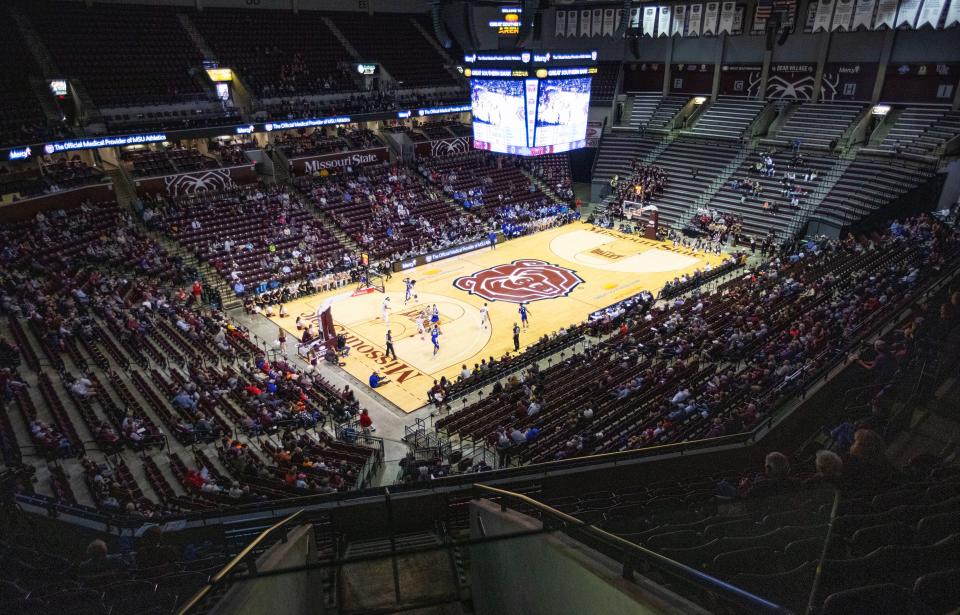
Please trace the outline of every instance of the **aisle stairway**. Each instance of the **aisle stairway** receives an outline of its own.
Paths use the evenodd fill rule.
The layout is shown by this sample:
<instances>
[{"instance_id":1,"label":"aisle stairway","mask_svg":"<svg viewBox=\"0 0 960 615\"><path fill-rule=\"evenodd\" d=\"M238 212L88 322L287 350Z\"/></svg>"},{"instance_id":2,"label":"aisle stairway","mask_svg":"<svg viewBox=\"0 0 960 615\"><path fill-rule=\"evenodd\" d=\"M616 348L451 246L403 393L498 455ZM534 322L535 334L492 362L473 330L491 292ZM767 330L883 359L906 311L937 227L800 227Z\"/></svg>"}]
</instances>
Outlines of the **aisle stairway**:
<instances>
[{"instance_id":1,"label":"aisle stairway","mask_svg":"<svg viewBox=\"0 0 960 615\"><path fill-rule=\"evenodd\" d=\"M694 126L687 130L687 134L698 137L731 140L738 140L744 136L744 132L766 105L767 102L742 98L721 97L709 105L707 109L696 121Z\"/></svg>"}]
</instances>

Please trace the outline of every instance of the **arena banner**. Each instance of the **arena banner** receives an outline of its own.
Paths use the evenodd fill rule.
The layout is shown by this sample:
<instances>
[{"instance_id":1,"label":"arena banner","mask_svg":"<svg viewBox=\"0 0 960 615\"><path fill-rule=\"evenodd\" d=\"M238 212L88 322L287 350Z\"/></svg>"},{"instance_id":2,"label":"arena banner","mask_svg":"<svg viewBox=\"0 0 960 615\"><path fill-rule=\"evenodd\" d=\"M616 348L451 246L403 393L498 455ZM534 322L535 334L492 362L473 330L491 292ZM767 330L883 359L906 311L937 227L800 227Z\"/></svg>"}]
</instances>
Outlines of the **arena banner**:
<instances>
[{"instance_id":1,"label":"arena banner","mask_svg":"<svg viewBox=\"0 0 960 615\"><path fill-rule=\"evenodd\" d=\"M200 171L134 180L136 190L139 195L147 195L162 194L173 198L208 191L222 190L233 186L254 183L258 178L253 164L233 167L207 169Z\"/></svg>"},{"instance_id":2,"label":"arena banner","mask_svg":"<svg viewBox=\"0 0 960 615\"><path fill-rule=\"evenodd\" d=\"M745 23L745 16L746 10L745 6L737 4L735 8L733 27L731 34L736 35L740 35L744 33Z\"/></svg>"},{"instance_id":3,"label":"arena banner","mask_svg":"<svg viewBox=\"0 0 960 615\"><path fill-rule=\"evenodd\" d=\"M947 0L925 0L922 7L916 26L917 30L927 25L933 28L937 28Z\"/></svg>"},{"instance_id":4,"label":"arena banner","mask_svg":"<svg viewBox=\"0 0 960 615\"><path fill-rule=\"evenodd\" d=\"M761 64L745 64L741 65L721 65L719 93L723 95L758 97L759 93L762 68Z\"/></svg>"},{"instance_id":5,"label":"arena banner","mask_svg":"<svg viewBox=\"0 0 960 615\"><path fill-rule=\"evenodd\" d=\"M364 150L290 159L292 173L297 176L308 175L322 171L356 166L360 166L388 161L390 156L386 147Z\"/></svg>"},{"instance_id":6,"label":"arena banner","mask_svg":"<svg viewBox=\"0 0 960 615\"><path fill-rule=\"evenodd\" d=\"M944 24L944 28L949 28L956 24L960 24L960 0L951 0L950 4Z\"/></svg>"},{"instance_id":7,"label":"arena banner","mask_svg":"<svg viewBox=\"0 0 960 615\"><path fill-rule=\"evenodd\" d=\"M703 14L703 4L691 4L688 13L687 35L692 36L700 36Z\"/></svg>"},{"instance_id":8,"label":"arena banner","mask_svg":"<svg viewBox=\"0 0 960 615\"><path fill-rule=\"evenodd\" d=\"M713 36L718 34L718 29L717 29L719 14L720 2L708 2L707 1L703 20L702 33L705 36Z\"/></svg>"},{"instance_id":9,"label":"arena banner","mask_svg":"<svg viewBox=\"0 0 960 615\"><path fill-rule=\"evenodd\" d=\"M670 88L671 92L695 94L709 94L712 88L714 64L673 64L672 69Z\"/></svg>"},{"instance_id":10,"label":"arena banner","mask_svg":"<svg viewBox=\"0 0 960 615\"><path fill-rule=\"evenodd\" d=\"M576 37L578 29L578 10L568 10L567 13L567 37Z\"/></svg>"},{"instance_id":11,"label":"arena banner","mask_svg":"<svg viewBox=\"0 0 960 615\"><path fill-rule=\"evenodd\" d=\"M643 8L642 36L647 37L653 37L655 33L657 9L657 6L647 6Z\"/></svg>"},{"instance_id":12,"label":"arena banner","mask_svg":"<svg viewBox=\"0 0 960 615\"><path fill-rule=\"evenodd\" d=\"M566 37L566 20L567 10L556 10L555 37Z\"/></svg>"},{"instance_id":13,"label":"arena banner","mask_svg":"<svg viewBox=\"0 0 960 615\"><path fill-rule=\"evenodd\" d=\"M622 21L624 17L624 9L616 9L615 14L615 24L614 28L615 32L619 31Z\"/></svg>"},{"instance_id":14,"label":"arena banner","mask_svg":"<svg viewBox=\"0 0 960 615\"><path fill-rule=\"evenodd\" d=\"M872 26L873 16L877 0L858 0L854 12L852 30L864 29L869 30Z\"/></svg>"},{"instance_id":15,"label":"arena banner","mask_svg":"<svg viewBox=\"0 0 960 615\"><path fill-rule=\"evenodd\" d=\"M625 67L624 76L624 91L631 92L653 92L662 91L664 75L664 66L659 63L635 63Z\"/></svg>"},{"instance_id":16,"label":"arena banner","mask_svg":"<svg viewBox=\"0 0 960 615\"><path fill-rule=\"evenodd\" d=\"M112 181L100 183L19 200L10 202L0 201L0 222L11 222L33 218L38 213L60 209L69 209L79 206L85 202L107 202L116 200Z\"/></svg>"},{"instance_id":17,"label":"arena banner","mask_svg":"<svg viewBox=\"0 0 960 615\"><path fill-rule=\"evenodd\" d=\"M829 31L830 29L834 8L834 4L833 0L820 0L816 10L813 27L813 32Z\"/></svg>"},{"instance_id":18,"label":"arena banner","mask_svg":"<svg viewBox=\"0 0 960 615\"><path fill-rule=\"evenodd\" d=\"M882 28L893 28L898 8L899 0L878 0L878 6L873 29L878 30Z\"/></svg>"},{"instance_id":19,"label":"arena banner","mask_svg":"<svg viewBox=\"0 0 960 615\"><path fill-rule=\"evenodd\" d=\"M922 0L902 0L898 12L896 20L896 27L899 28L905 27L913 29L916 23Z\"/></svg>"},{"instance_id":20,"label":"arena banner","mask_svg":"<svg viewBox=\"0 0 960 615\"><path fill-rule=\"evenodd\" d=\"M878 70L878 63L826 63L821 84L820 99L825 102L838 101L868 101L871 97Z\"/></svg>"},{"instance_id":21,"label":"arena banner","mask_svg":"<svg viewBox=\"0 0 960 615\"><path fill-rule=\"evenodd\" d=\"M816 64L771 64L766 87L766 99L807 101L812 100L816 69Z\"/></svg>"},{"instance_id":22,"label":"arena banner","mask_svg":"<svg viewBox=\"0 0 960 615\"><path fill-rule=\"evenodd\" d=\"M657 38L670 36L671 11L671 7L667 6L659 6Z\"/></svg>"},{"instance_id":23,"label":"arena banner","mask_svg":"<svg viewBox=\"0 0 960 615\"><path fill-rule=\"evenodd\" d=\"M591 16L591 12L588 8L587 10L580 10L580 31L579 33L580 37L585 37L590 36Z\"/></svg>"},{"instance_id":24,"label":"arena banner","mask_svg":"<svg viewBox=\"0 0 960 615\"><path fill-rule=\"evenodd\" d=\"M854 5L854 0L837 0L836 6L831 27L831 31L849 31L851 28L851 23L853 15Z\"/></svg>"},{"instance_id":25,"label":"arena banner","mask_svg":"<svg viewBox=\"0 0 960 615\"><path fill-rule=\"evenodd\" d=\"M721 7L718 30L718 33L723 33L732 34L734 30L734 24L736 17L736 3L729 0L721 3Z\"/></svg>"},{"instance_id":26,"label":"arena banner","mask_svg":"<svg viewBox=\"0 0 960 615\"><path fill-rule=\"evenodd\" d=\"M601 36L602 32L603 22L603 9L594 9L592 13L591 36Z\"/></svg>"},{"instance_id":27,"label":"arena banner","mask_svg":"<svg viewBox=\"0 0 960 615\"><path fill-rule=\"evenodd\" d=\"M616 12L613 8L608 9L603 9L603 36L614 36L614 27Z\"/></svg>"},{"instance_id":28,"label":"arena banner","mask_svg":"<svg viewBox=\"0 0 960 615\"><path fill-rule=\"evenodd\" d=\"M415 156L419 159L467 153L473 149L473 137L457 137L453 138L423 142L419 142L415 144Z\"/></svg>"},{"instance_id":29,"label":"arena banner","mask_svg":"<svg viewBox=\"0 0 960 615\"><path fill-rule=\"evenodd\" d=\"M686 5L678 5L674 7L674 11L671 35L685 36L686 9Z\"/></svg>"},{"instance_id":30,"label":"arena banner","mask_svg":"<svg viewBox=\"0 0 960 615\"><path fill-rule=\"evenodd\" d=\"M904 103L927 103L950 104L956 92L960 75L960 63L943 63L903 64L891 62L887 69L881 98L883 102Z\"/></svg>"},{"instance_id":31,"label":"arena banner","mask_svg":"<svg viewBox=\"0 0 960 615\"><path fill-rule=\"evenodd\" d=\"M432 252L394 262L392 266L394 272L406 271L415 267L457 256L485 248L491 248L489 237L460 244ZM503 236L497 233L496 242L499 243L503 241Z\"/></svg>"}]
</instances>

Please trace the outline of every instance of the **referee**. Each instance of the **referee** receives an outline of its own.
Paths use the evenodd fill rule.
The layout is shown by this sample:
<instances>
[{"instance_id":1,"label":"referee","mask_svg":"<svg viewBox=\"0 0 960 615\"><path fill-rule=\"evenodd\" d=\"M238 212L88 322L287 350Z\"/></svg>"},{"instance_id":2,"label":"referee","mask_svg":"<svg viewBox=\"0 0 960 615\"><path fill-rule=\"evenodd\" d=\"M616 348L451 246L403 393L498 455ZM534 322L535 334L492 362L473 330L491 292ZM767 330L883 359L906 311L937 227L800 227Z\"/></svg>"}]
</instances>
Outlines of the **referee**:
<instances>
[{"instance_id":1,"label":"referee","mask_svg":"<svg viewBox=\"0 0 960 615\"><path fill-rule=\"evenodd\" d=\"M393 360L397 360L397 357L394 348L391 330L388 330L386 334L386 356L392 356Z\"/></svg>"},{"instance_id":2,"label":"referee","mask_svg":"<svg viewBox=\"0 0 960 615\"><path fill-rule=\"evenodd\" d=\"M513 340L515 352L519 352L520 348L520 334L521 330L517 323L514 323L513 328Z\"/></svg>"}]
</instances>

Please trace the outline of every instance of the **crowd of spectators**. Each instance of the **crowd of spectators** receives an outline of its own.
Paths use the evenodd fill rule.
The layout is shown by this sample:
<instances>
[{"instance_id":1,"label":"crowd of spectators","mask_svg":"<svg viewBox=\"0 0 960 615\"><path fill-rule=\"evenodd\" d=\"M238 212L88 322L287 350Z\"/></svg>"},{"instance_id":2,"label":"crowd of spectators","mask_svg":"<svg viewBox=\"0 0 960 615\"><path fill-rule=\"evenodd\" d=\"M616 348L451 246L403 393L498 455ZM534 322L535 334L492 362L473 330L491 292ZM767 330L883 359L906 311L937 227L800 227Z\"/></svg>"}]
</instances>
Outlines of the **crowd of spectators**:
<instances>
[{"instance_id":1,"label":"crowd of spectators","mask_svg":"<svg viewBox=\"0 0 960 615\"><path fill-rule=\"evenodd\" d=\"M779 397L842 353L864 324L889 313L890 307L912 294L922 280L935 275L947 260L957 258L957 234L926 217L917 217L897 226L882 236L806 242L713 292L681 297L649 310L645 302L615 318L620 327L610 340L544 370L531 369L503 387L502 392L439 421L438 428L476 438L532 461L635 448L682 439L719 436L747 430L774 408Z\"/></svg>"},{"instance_id":2,"label":"crowd of spectators","mask_svg":"<svg viewBox=\"0 0 960 615\"><path fill-rule=\"evenodd\" d=\"M647 205L663 192L668 178L665 170L656 166L644 164L636 159L632 164L630 178L620 178L617 174L610 180L610 186L615 196L614 201L607 206L607 214L617 217L623 217L624 201L639 203L643 206Z\"/></svg>"}]
</instances>

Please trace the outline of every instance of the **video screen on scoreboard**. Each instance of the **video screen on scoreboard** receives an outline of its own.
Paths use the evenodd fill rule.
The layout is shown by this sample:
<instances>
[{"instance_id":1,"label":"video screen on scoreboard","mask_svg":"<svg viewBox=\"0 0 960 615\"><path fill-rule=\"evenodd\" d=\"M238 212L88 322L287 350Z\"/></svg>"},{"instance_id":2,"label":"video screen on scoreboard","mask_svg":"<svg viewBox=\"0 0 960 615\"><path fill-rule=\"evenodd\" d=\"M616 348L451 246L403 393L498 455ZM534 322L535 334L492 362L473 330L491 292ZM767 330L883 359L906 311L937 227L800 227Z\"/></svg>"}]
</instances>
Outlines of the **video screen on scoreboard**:
<instances>
[{"instance_id":1,"label":"video screen on scoreboard","mask_svg":"<svg viewBox=\"0 0 960 615\"><path fill-rule=\"evenodd\" d=\"M480 80L476 79L471 82L472 107L474 139L489 144L492 151L506 152L508 147L526 147L525 103L524 90L524 82L519 80Z\"/></svg>"},{"instance_id":2,"label":"video screen on scoreboard","mask_svg":"<svg viewBox=\"0 0 960 615\"><path fill-rule=\"evenodd\" d=\"M538 93L535 146L567 146L567 150L585 146L587 122L589 113L591 78L577 78L575 79L548 79L540 81Z\"/></svg>"},{"instance_id":3,"label":"video screen on scoreboard","mask_svg":"<svg viewBox=\"0 0 960 615\"><path fill-rule=\"evenodd\" d=\"M591 78L558 79L471 79L474 148L524 156L533 156L567 151L585 146Z\"/></svg>"}]
</instances>

